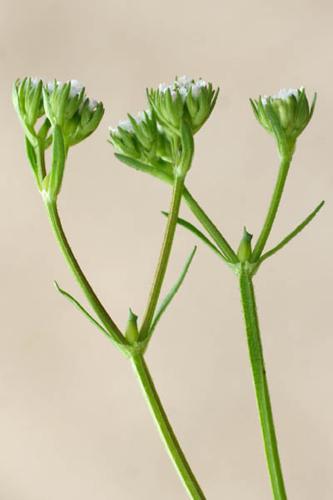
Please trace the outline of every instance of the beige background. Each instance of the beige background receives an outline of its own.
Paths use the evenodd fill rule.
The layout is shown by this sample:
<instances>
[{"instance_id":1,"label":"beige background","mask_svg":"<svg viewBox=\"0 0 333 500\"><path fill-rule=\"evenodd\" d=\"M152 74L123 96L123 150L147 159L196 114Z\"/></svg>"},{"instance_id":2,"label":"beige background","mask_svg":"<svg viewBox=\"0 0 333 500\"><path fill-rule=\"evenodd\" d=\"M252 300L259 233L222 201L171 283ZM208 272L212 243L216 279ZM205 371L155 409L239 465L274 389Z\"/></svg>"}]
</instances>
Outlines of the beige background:
<instances>
[{"instance_id":1,"label":"beige background","mask_svg":"<svg viewBox=\"0 0 333 500\"><path fill-rule=\"evenodd\" d=\"M289 495L292 500L329 500L333 498L332 449L332 369L333 349L332 320L332 64L332 2L321 0L229 2L211 1L202 2L111 0L88 2L2 0L0 23L1 113L1 249L2 329L0 355L0 500L179 500L187 498L156 432L128 362L53 289L52 280L81 297L57 249L25 159L22 132L9 100L12 80L28 75L62 79L76 78L84 82L90 95L104 101L107 112L96 135L72 150L59 206L68 235L89 278L121 327L125 324L128 306L142 314L165 225L159 211L168 207L170 192L167 186L118 164L106 140L108 124L115 124L127 111L136 112L145 107L145 88L182 74L205 77L223 88L212 118L197 137L195 161L188 180L191 189L236 246L244 224L257 235L276 175L277 157L273 141L253 119L247 97L277 91L280 87L305 85L310 95L317 89L319 97L315 116L300 141L271 243L277 242L324 197L328 203L316 221L286 250L264 265L256 280L263 336L281 451ZM171 419L209 500L267 500L271 499L257 418L235 277L207 249L200 246L186 283L153 339L147 358ZM194 243L194 238L179 230L167 282L171 283Z\"/></svg>"}]
</instances>

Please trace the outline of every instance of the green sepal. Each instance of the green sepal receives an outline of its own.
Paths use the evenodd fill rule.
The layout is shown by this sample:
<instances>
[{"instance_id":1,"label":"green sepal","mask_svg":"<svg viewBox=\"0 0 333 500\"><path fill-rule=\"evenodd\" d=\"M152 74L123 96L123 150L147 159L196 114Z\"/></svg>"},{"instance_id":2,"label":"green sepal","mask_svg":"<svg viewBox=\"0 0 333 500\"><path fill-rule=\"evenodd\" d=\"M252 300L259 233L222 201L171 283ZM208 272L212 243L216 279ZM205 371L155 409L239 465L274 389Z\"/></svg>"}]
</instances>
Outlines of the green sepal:
<instances>
[{"instance_id":1,"label":"green sepal","mask_svg":"<svg viewBox=\"0 0 333 500\"><path fill-rule=\"evenodd\" d=\"M312 117L313 113L314 112L317 100L317 92L315 92L314 95L310 108L309 117L309 122Z\"/></svg>"},{"instance_id":2,"label":"green sepal","mask_svg":"<svg viewBox=\"0 0 333 500\"><path fill-rule=\"evenodd\" d=\"M158 117L158 120L161 125L173 135L180 135L178 130L169 119L169 122L165 117L166 102L164 107L162 101L161 94L156 91L152 89L146 89L146 93L149 104L151 108ZM174 117L174 113L170 116ZM168 105L170 107L170 101Z\"/></svg>"},{"instance_id":3,"label":"green sepal","mask_svg":"<svg viewBox=\"0 0 333 500\"><path fill-rule=\"evenodd\" d=\"M48 188L48 193L51 199L56 199L56 198L60 191L62 182L66 158L66 150L63 135L61 130L59 126L55 125L53 128L52 159L52 164L50 174L50 178Z\"/></svg>"},{"instance_id":4,"label":"green sepal","mask_svg":"<svg viewBox=\"0 0 333 500\"><path fill-rule=\"evenodd\" d=\"M177 280L173 286L161 302L156 312L152 322L151 326L147 335L147 341L150 339L159 321L164 313L183 283L188 271L197 249L197 247L195 246L186 260L183 268Z\"/></svg>"},{"instance_id":5,"label":"green sepal","mask_svg":"<svg viewBox=\"0 0 333 500\"><path fill-rule=\"evenodd\" d=\"M278 117L271 103L267 102L265 106L265 111L268 117L274 134L277 140L278 145L281 152L286 148L286 144L287 140L286 135L281 125ZM260 99L259 107L263 109L264 107Z\"/></svg>"},{"instance_id":6,"label":"green sepal","mask_svg":"<svg viewBox=\"0 0 333 500\"><path fill-rule=\"evenodd\" d=\"M220 257L227 262L229 262L226 256L207 238L198 228L188 221L182 218L178 218L176 223L188 230L197 237L211 249ZM165 216L168 217L169 213L165 211L160 212Z\"/></svg>"},{"instance_id":7,"label":"green sepal","mask_svg":"<svg viewBox=\"0 0 333 500\"><path fill-rule=\"evenodd\" d=\"M104 114L104 108L103 103L99 102L93 112L89 107L89 100L87 97L82 106L82 110L80 107L78 110L68 123L64 126L64 133L65 141L68 146L73 146L87 138L96 130L102 119Z\"/></svg>"},{"instance_id":8,"label":"green sepal","mask_svg":"<svg viewBox=\"0 0 333 500\"><path fill-rule=\"evenodd\" d=\"M38 138L40 142L41 140L44 146L44 149L46 149L51 145L52 141L52 135L48 136L48 133L51 127L51 124L48 118L45 118L45 119L43 123L38 132Z\"/></svg>"},{"instance_id":9,"label":"green sepal","mask_svg":"<svg viewBox=\"0 0 333 500\"><path fill-rule=\"evenodd\" d=\"M55 120L54 125L63 125L67 111L67 107L70 112L72 112L71 100L74 104L77 99L77 95L73 99L69 99L71 88L71 83L67 81L62 87L57 85L57 107L53 109Z\"/></svg>"}]
</instances>

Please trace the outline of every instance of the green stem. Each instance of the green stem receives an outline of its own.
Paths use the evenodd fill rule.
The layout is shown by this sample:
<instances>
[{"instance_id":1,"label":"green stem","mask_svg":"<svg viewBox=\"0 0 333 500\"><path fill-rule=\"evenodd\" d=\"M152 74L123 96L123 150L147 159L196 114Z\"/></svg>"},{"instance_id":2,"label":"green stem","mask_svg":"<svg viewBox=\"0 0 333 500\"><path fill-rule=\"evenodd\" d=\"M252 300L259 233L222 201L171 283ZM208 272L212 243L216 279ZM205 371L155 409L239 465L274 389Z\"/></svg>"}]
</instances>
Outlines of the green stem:
<instances>
[{"instance_id":1,"label":"green stem","mask_svg":"<svg viewBox=\"0 0 333 500\"><path fill-rule=\"evenodd\" d=\"M255 246L251 258L251 262L256 262L260 257L262 253L272 228L280 203L288 173L292 158L292 154L288 154L287 156L282 157L279 169L278 175L273 193L268 211L262 229Z\"/></svg>"},{"instance_id":2,"label":"green stem","mask_svg":"<svg viewBox=\"0 0 333 500\"><path fill-rule=\"evenodd\" d=\"M56 202L52 201L45 201L49 219L55 236L67 263L85 295L89 303L104 326L107 330L118 343L127 344L119 329L110 316L96 295L80 267L70 246L63 229L57 208Z\"/></svg>"},{"instance_id":3,"label":"green stem","mask_svg":"<svg viewBox=\"0 0 333 500\"><path fill-rule=\"evenodd\" d=\"M38 145L35 149L36 156L37 162L37 175L39 184L39 188L41 189L42 183L43 180L46 175L45 158L45 154L43 149L40 144L39 142Z\"/></svg>"},{"instance_id":4,"label":"green stem","mask_svg":"<svg viewBox=\"0 0 333 500\"><path fill-rule=\"evenodd\" d=\"M144 393L156 424L159 430L173 462L186 488L190 498L197 500L205 500L205 496L198 483L188 463L176 437L162 405L145 361L142 355L136 355L131 358L134 369L140 381Z\"/></svg>"},{"instance_id":5,"label":"green stem","mask_svg":"<svg viewBox=\"0 0 333 500\"><path fill-rule=\"evenodd\" d=\"M278 449L267 380L264 361L262 345L260 335L255 296L251 275L243 264L240 273L240 290L247 335L249 353L252 369L258 407L266 454L267 462L270 475L273 494L275 500L287 500Z\"/></svg>"},{"instance_id":6,"label":"green stem","mask_svg":"<svg viewBox=\"0 0 333 500\"><path fill-rule=\"evenodd\" d=\"M183 196L187 204L192 212L215 242L226 258L229 262L234 263L238 262L237 256L232 248L218 229L201 207L188 190L185 187L184 191Z\"/></svg>"},{"instance_id":7,"label":"green stem","mask_svg":"<svg viewBox=\"0 0 333 500\"><path fill-rule=\"evenodd\" d=\"M140 340L143 340L148 334L160 294L168 263L171 251L176 228L177 222L184 186L184 177L176 177L173 187L173 194L164 238L157 267L149 297L140 332Z\"/></svg>"}]
</instances>

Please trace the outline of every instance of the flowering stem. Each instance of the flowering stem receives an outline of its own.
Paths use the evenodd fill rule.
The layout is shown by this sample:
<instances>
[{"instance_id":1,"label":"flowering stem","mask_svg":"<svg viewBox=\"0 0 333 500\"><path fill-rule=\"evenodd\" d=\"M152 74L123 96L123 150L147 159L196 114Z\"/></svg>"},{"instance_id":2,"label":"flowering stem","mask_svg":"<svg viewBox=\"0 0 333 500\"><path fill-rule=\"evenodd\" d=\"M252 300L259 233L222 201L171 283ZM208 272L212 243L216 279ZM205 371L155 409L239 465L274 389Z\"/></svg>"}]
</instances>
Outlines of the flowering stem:
<instances>
[{"instance_id":1,"label":"flowering stem","mask_svg":"<svg viewBox=\"0 0 333 500\"><path fill-rule=\"evenodd\" d=\"M154 385L147 366L142 355L137 353L132 356L131 360L142 386L154 418L168 450L177 470L185 485L190 497L196 500L205 500L205 497L183 453L166 415ZM48 201L45 202L50 222L57 240L64 256L70 268L96 314L115 341L123 345L127 344L123 336L97 297L79 265L71 249L63 229L57 208L56 202ZM176 183L174 190L173 202L172 207L175 212L174 217L170 217L167 233L165 240L167 241L166 247L170 253L171 246L174 232L170 234L175 225L172 221L177 220L179 209L179 205L182 195L182 183ZM163 268L165 273L167 262L166 254L162 254L165 256L161 260L163 264ZM154 299L157 302L158 297L156 289L154 289ZM157 283L161 284L160 271Z\"/></svg>"},{"instance_id":2,"label":"flowering stem","mask_svg":"<svg viewBox=\"0 0 333 500\"><path fill-rule=\"evenodd\" d=\"M253 251L251 259L251 262L256 262L260 257L264 249L266 243L271 231L280 203L286 180L292 158L292 153L286 155L282 157L276 182L272 197L265 221Z\"/></svg>"},{"instance_id":3,"label":"flowering stem","mask_svg":"<svg viewBox=\"0 0 333 500\"><path fill-rule=\"evenodd\" d=\"M144 359L141 354L136 354L131 359L133 367L140 381L144 393L150 408L151 412L173 462L186 488L190 498L197 500L205 500L206 497L200 487L182 450L171 426L163 407Z\"/></svg>"},{"instance_id":4,"label":"flowering stem","mask_svg":"<svg viewBox=\"0 0 333 500\"><path fill-rule=\"evenodd\" d=\"M52 201L46 200L45 205L47 209L49 220L56 238L63 254L75 278L79 284L92 308L104 326L116 342L125 345L126 342L119 329L110 316L96 295L80 267L70 246L63 229L59 215L56 202Z\"/></svg>"},{"instance_id":5,"label":"flowering stem","mask_svg":"<svg viewBox=\"0 0 333 500\"><path fill-rule=\"evenodd\" d=\"M184 191L183 196L187 204L195 216L213 239L228 261L235 263L239 262L237 256L232 248L218 229L212 221L193 197L189 191L185 187Z\"/></svg>"},{"instance_id":6,"label":"flowering stem","mask_svg":"<svg viewBox=\"0 0 333 500\"><path fill-rule=\"evenodd\" d=\"M176 177L173 187L173 194L166 229L158 263L154 278L148 302L144 316L140 332L140 340L143 340L149 333L149 331L160 294L167 267L170 255L178 218L179 211L184 187L184 178L182 177Z\"/></svg>"},{"instance_id":7,"label":"flowering stem","mask_svg":"<svg viewBox=\"0 0 333 500\"><path fill-rule=\"evenodd\" d=\"M262 345L261 341L255 296L252 280L250 272L246 269L246 265L242 264L240 272L240 290L247 335L249 354L251 363L259 413L265 448L268 467L270 475L273 494L275 500L287 500L287 497L281 467L274 425L264 361Z\"/></svg>"}]
</instances>

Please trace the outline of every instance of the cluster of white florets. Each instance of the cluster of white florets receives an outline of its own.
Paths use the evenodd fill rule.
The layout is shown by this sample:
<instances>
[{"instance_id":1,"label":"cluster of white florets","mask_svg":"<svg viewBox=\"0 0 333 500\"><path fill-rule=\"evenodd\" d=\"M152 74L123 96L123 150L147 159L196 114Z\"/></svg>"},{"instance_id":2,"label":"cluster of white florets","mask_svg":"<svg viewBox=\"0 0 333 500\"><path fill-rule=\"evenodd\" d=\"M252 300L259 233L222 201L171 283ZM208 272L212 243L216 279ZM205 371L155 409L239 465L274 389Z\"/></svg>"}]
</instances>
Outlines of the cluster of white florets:
<instances>
[{"instance_id":1,"label":"cluster of white florets","mask_svg":"<svg viewBox=\"0 0 333 500\"><path fill-rule=\"evenodd\" d=\"M72 80L64 82L57 80L52 80L45 84L45 86L50 93L54 91L56 87L57 88L62 88L66 84L70 83L70 91L69 96L73 98L77 96L81 93L84 88L83 84L77 80ZM93 111L95 110L98 104L98 100L88 98L88 105L90 110ZM41 79L35 78L31 80L33 85L37 86L40 80Z\"/></svg>"},{"instance_id":2,"label":"cluster of white florets","mask_svg":"<svg viewBox=\"0 0 333 500\"><path fill-rule=\"evenodd\" d=\"M305 88L301 87L298 89L291 88L287 89L286 88L279 90L279 92L278 93L271 96L266 96L266 95L261 97L261 102L264 106L267 104L268 100L286 100L290 97L293 96L298 97L299 93Z\"/></svg>"},{"instance_id":3,"label":"cluster of white florets","mask_svg":"<svg viewBox=\"0 0 333 500\"><path fill-rule=\"evenodd\" d=\"M164 93L170 90L171 96L175 99L179 94L184 100L191 91L192 96L196 98L200 95L202 89L207 87L207 83L202 79L195 80L186 76L183 76L178 78L168 85L164 83L161 83L158 88L159 92Z\"/></svg>"},{"instance_id":4,"label":"cluster of white florets","mask_svg":"<svg viewBox=\"0 0 333 500\"><path fill-rule=\"evenodd\" d=\"M126 131L130 133L134 133L134 130L132 122L128 119L124 120L119 121L117 126L115 127L109 127L109 131L113 134L115 134L119 133L119 129L125 130ZM138 125L139 125L146 120L146 119L151 117L151 110L149 109L144 111L139 112L136 116L133 116L133 118Z\"/></svg>"},{"instance_id":5,"label":"cluster of white florets","mask_svg":"<svg viewBox=\"0 0 333 500\"><path fill-rule=\"evenodd\" d=\"M183 75L182 77L176 78L171 84L161 83L158 87L158 92L164 94L169 91L173 99L176 99L177 95L180 95L184 101L190 92L194 98L198 98L203 88L208 87L208 84L201 78L196 80ZM119 128L133 134L134 132L133 126L130 120L121 120L115 128L109 127L110 134L115 134L119 133ZM139 124L145 120L146 116L151 117L151 110L147 110L133 117L137 124ZM161 131L161 126L157 123L157 128Z\"/></svg>"},{"instance_id":6,"label":"cluster of white florets","mask_svg":"<svg viewBox=\"0 0 333 500\"><path fill-rule=\"evenodd\" d=\"M74 97L80 93L84 87L83 86L79 81L75 80L71 80L67 82L64 82L56 80L50 80L46 85L46 87L50 93L54 91L56 87L59 88L63 87L66 84L70 83L70 97Z\"/></svg>"}]
</instances>

